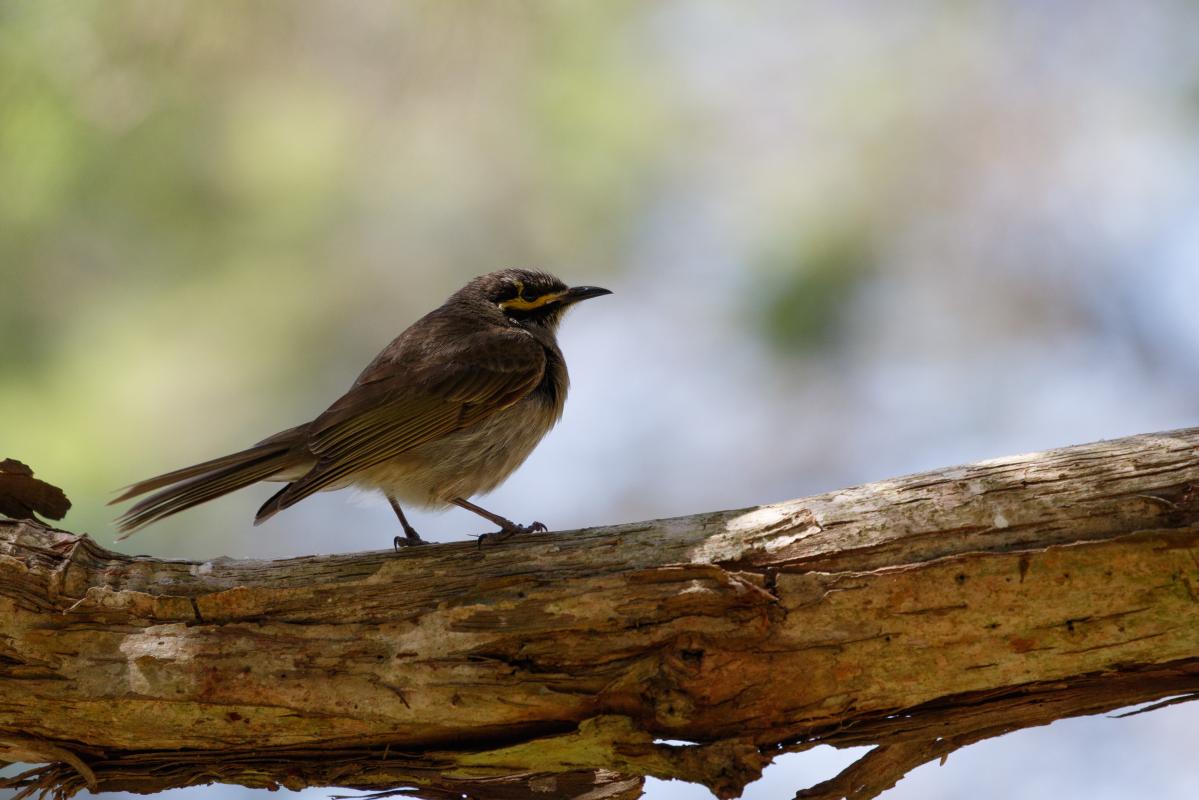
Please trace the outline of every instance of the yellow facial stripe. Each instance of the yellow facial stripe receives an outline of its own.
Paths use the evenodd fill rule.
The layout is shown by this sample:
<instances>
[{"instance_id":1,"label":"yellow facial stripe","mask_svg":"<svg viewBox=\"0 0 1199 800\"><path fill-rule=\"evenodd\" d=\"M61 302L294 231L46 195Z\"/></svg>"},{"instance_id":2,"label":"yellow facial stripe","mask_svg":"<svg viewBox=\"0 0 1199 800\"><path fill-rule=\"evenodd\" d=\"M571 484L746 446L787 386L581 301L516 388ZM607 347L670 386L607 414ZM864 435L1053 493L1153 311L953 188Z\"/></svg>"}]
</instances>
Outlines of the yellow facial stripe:
<instances>
[{"instance_id":1,"label":"yellow facial stripe","mask_svg":"<svg viewBox=\"0 0 1199 800\"><path fill-rule=\"evenodd\" d=\"M505 310L515 310L524 311L533 310L559 300L566 294L565 290L557 292L551 292L540 296L532 300L525 299L519 295L515 298L499 303L500 307ZM523 292L523 285L520 290Z\"/></svg>"}]
</instances>

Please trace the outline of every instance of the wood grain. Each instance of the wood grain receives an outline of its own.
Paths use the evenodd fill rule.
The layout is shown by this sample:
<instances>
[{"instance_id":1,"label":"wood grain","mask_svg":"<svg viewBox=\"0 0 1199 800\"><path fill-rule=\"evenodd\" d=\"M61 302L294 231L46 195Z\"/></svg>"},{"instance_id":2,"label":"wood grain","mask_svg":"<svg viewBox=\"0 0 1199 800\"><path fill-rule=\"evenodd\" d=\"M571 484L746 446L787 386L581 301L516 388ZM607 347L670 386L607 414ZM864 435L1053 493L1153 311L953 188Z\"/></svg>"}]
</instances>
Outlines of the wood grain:
<instances>
[{"instance_id":1,"label":"wood grain","mask_svg":"<svg viewBox=\"0 0 1199 800\"><path fill-rule=\"evenodd\" d=\"M800 796L873 798L919 764L983 737L1199 690L1199 430L1189 429L994 460L762 507L521 538L481 550L472 543L273 561L168 561L113 553L84 538L29 522L0 522L0 760L51 762L12 786L70 794L88 785L145 792L215 780L260 787L326 785L381 790L411 787L422 797L638 797L644 775L702 782L722 797L735 797L776 754L822 744L879 746L846 772Z\"/></svg>"}]
</instances>

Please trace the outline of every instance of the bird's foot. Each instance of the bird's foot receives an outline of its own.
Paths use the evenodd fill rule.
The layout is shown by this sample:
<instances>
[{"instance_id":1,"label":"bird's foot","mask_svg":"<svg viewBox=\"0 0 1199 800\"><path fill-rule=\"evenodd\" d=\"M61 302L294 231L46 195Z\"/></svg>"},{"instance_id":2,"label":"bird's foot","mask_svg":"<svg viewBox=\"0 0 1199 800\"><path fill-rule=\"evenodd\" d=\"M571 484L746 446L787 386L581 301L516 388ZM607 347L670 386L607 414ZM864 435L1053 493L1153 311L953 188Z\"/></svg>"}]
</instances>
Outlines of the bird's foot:
<instances>
[{"instance_id":1,"label":"bird's foot","mask_svg":"<svg viewBox=\"0 0 1199 800\"><path fill-rule=\"evenodd\" d=\"M403 537L399 536L394 537L393 542L393 547L397 553L402 547L406 547L427 544L420 536L407 520L397 500L390 495L386 496L397 517L405 534Z\"/></svg>"},{"instance_id":2,"label":"bird's foot","mask_svg":"<svg viewBox=\"0 0 1199 800\"><path fill-rule=\"evenodd\" d=\"M542 532L548 531L548 528L543 522L535 521L528 525L523 525L513 524L510 526L506 526L499 531L481 535L478 539L478 544L480 548L485 544L497 544L520 534Z\"/></svg>"},{"instance_id":3,"label":"bird's foot","mask_svg":"<svg viewBox=\"0 0 1199 800\"><path fill-rule=\"evenodd\" d=\"M423 540L415 530L409 530L402 536L395 536L393 540L393 547L397 553L403 548L408 547L429 544Z\"/></svg>"}]
</instances>

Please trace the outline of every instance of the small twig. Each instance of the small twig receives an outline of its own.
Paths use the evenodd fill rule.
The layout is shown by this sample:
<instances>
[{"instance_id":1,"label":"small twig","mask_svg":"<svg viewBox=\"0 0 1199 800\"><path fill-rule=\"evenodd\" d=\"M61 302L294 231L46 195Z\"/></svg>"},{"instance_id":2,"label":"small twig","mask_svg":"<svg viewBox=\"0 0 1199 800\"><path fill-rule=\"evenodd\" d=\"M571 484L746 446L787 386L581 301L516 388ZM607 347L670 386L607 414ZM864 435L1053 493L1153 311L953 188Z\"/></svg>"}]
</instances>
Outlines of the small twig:
<instances>
[{"instance_id":1,"label":"small twig","mask_svg":"<svg viewBox=\"0 0 1199 800\"><path fill-rule=\"evenodd\" d=\"M917 767L936 759L945 757L960 745L945 739L935 740L917 740L878 746L852 764L835 777L797 793L794 800L869 800L894 786L909 772Z\"/></svg>"},{"instance_id":2,"label":"small twig","mask_svg":"<svg viewBox=\"0 0 1199 800\"><path fill-rule=\"evenodd\" d=\"M1199 699L1199 693L1192 693L1171 698L1125 713L1111 716L1111 718L1117 719L1121 719L1135 716L1157 710L1174 705Z\"/></svg>"}]
</instances>

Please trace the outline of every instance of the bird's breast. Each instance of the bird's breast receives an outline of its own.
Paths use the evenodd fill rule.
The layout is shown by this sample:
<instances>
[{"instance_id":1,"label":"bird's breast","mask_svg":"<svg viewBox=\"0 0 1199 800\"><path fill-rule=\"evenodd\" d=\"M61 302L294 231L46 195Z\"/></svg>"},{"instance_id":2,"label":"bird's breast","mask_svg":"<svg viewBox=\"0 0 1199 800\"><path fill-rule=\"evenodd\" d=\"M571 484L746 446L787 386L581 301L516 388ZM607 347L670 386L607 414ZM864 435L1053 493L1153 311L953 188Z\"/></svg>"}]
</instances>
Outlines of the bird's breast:
<instances>
[{"instance_id":1,"label":"bird's breast","mask_svg":"<svg viewBox=\"0 0 1199 800\"><path fill-rule=\"evenodd\" d=\"M557 346L545 346L546 363L542 379L536 388L530 394L530 399L540 401L545 407L547 412L554 414L553 423L559 419L563 411L569 384L569 376L563 356Z\"/></svg>"},{"instance_id":2,"label":"bird's breast","mask_svg":"<svg viewBox=\"0 0 1199 800\"><path fill-rule=\"evenodd\" d=\"M397 497L400 501L425 507L443 507L456 497L467 498L494 490L519 467L558 420L562 408L535 391L512 406L488 417L476 425L453 432L373 467L355 476L354 483L365 487L378 489Z\"/></svg>"}]
</instances>

